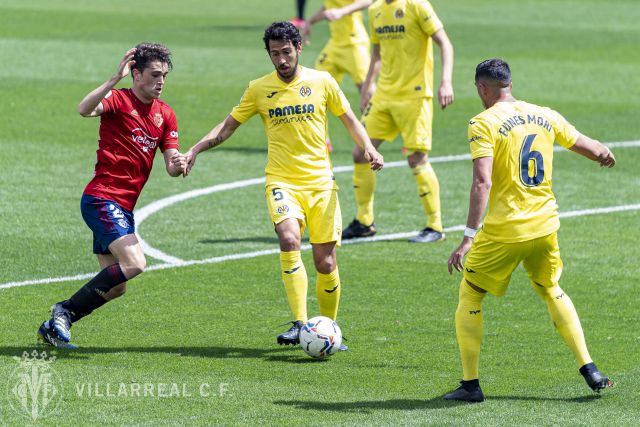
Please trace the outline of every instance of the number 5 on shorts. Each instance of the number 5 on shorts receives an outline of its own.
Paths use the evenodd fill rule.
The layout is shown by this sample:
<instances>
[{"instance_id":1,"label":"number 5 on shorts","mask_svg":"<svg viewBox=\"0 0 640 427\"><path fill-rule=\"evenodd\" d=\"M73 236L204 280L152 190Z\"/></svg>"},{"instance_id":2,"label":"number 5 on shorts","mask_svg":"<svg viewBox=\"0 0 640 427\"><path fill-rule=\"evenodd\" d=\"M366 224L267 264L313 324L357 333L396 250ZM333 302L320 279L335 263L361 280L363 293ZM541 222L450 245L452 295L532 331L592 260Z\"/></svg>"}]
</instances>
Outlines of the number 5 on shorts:
<instances>
[{"instance_id":1,"label":"number 5 on shorts","mask_svg":"<svg viewBox=\"0 0 640 427\"><path fill-rule=\"evenodd\" d=\"M274 196L274 201L279 201L284 199L284 195L280 188L276 188L272 190L273 198Z\"/></svg>"}]
</instances>

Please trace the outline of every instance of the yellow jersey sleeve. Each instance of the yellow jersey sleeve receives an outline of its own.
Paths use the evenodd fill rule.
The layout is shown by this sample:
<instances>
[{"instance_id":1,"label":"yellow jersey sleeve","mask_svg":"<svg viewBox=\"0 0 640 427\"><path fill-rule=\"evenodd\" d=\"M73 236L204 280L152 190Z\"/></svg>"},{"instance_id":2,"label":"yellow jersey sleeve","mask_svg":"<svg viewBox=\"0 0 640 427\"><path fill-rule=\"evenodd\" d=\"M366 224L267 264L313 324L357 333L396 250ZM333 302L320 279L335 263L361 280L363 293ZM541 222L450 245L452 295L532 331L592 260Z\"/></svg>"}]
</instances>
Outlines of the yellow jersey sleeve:
<instances>
[{"instance_id":1,"label":"yellow jersey sleeve","mask_svg":"<svg viewBox=\"0 0 640 427\"><path fill-rule=\"evenodd\" d=\"M558 144L566 148L572 147L576 142L580 134L573 125L572 125L560 114L554 110L548 109L549 116L555 130L555 137Z\"/></svg>"},{"instance_id":2,"label":"yellow jersey sleeve","mask_svg":"<svg viewBox=\"0 0 640 427\"><path fill-rule=\"evenodd\" d=\"M245 123L249 119L258 112L258 110L252 91L251 84L246 89L240 100L239 104L234 107L230 114L234 119L241 123Z\"/></svg>"},{"instance_id":3,"label":"yellow jersey sleeve","mask_svg":"<svg viewBox=\"0 0 640 427\"><path fill-rule=\"evenodd\" d=\"M494 157L494 142L491 135L490 126L485 121L475 118L469 121L468 132L468 141L470 145L471 157L474 159L484 157Z\"/></svg>"},{"instance_id":4,"label":"yellow jersey sleeve","mask_svg":"<svg viewBox=\"0 0 640 427\"><path fill-rule=\"evenodd\" d=\"M442 23L436 14L433 8L429 2L425 0L416 0L413 5L415 8L415 12L418 17L421 28L423 32L429 36L433 35L436 32L443 28L443 24Z\"/></svg>"},{"instance_id":5,"label":"yellow jersey sleeve","mask_svg":"<svg viewBox=\"0 0 640 427\"><path fill-rule=\"evenodd\" d=\"M340 88L338 84L335 79L330 75L326 80L326 93L327 107L332 114L338 117L346 113L350 108L349 102Z\"/></svg>"}]
</instances>

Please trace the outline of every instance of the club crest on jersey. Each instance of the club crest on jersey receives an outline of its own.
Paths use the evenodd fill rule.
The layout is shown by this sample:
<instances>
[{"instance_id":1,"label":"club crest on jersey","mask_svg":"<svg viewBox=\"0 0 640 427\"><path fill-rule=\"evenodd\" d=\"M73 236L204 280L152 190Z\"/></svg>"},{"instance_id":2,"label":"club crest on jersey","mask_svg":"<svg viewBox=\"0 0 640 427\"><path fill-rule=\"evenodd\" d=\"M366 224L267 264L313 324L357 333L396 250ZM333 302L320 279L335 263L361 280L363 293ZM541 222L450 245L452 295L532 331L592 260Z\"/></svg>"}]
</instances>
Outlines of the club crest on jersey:
<instances>
[{"instance_id":1,"label":"club crest on jersey","mask_svg":"<svg viewBox=\"0 0 640 427\"><path fill-rule=\"evenodd\" d=\"M300 89L300 95L303 97L309 97L312 93L312 91L310 87L306 86L302 86Z\"/></svg>"},{"instance_id":2,"label":"club crest on jersey","mask_svg":"<svg viewBox=\"0 0 640 427\"><path fill-rule=\"evenodd\" d=\"M395 12L395 18L400 19L404 17L404 11L401 9L397 9Z\"/></svg>"},{"instance_id":3,"label":"club crest on jersey","mask_svg":"<svg viewBox=\"0 0 640 427\"><path fill-rule=\"evenodd\" d=\"M289 211L289 207L286 205L281 205L283 206L278 206L277 209L278 214L282 215L288 213Z\"/></svg>"},{"instance_id":4,"label":"club crest on jersey","mask_svg":"<svg viewBox=\"0 0 640 427\"><path fill-rule=\"evenodd\" d=\"M163 122L163 118L161 113L155 113L153 119L154 123L158 128L162 126Z\"/></svg>"},{"instance_id":5,"label":"club crest on jersey","mask_svg":"<svg viewBox=\"0 0 640 427\"><path fill-rule=\"evenodd\" d=\"M141 145L143 152L147 152L152 149L156 148L158 138L151 137L151 136L145 133L143 129L139 128L132 129L132 138L133 142Z\"/></svg>"}]
</instances>

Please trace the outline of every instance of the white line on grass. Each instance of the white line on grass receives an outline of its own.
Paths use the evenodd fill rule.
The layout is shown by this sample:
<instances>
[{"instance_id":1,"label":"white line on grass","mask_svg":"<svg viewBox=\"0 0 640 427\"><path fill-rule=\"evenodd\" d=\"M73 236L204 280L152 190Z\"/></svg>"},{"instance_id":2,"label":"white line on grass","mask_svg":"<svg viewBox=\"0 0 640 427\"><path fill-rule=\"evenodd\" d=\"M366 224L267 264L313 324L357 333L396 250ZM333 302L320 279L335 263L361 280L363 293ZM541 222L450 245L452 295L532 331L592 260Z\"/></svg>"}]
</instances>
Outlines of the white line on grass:
<instances>
[{"instance_id":1,"label":"white line on grass","mask_svg":"<svg viewBox=\"0 0 640 427\"><path fill-rule=\"evenodd\" d=\"M178 263L167 263L154 265L147 268L148 271L204 264L214 264L234 260L253 258L261 256L280 253L278 248L272 249L214 257L201 260L182 261ZM61 277L22 281L23 282L11 282L0 284L0 289L5 289L31 285L44 284L48 284L60 282L85 280L95 276L97 272L92 273ZM617 212L640 210L640 204L634 204L630 205L623 205L600 208L570 211L560 213L560 217L566 218L589 215L606 214ZM342 243L346 245L390 240L403 239L416 234L418 231L406 232L382 235L354 240L347 240ZM464 230L465 225L458 225L451 227L445 228L445 232L452 232ZM301 250L309 250L312 246L308 244L302 246Z\"/></svg>"},{"instance_id":2,"label":"white line on grass","mask_svg":"<svg viewBox=\"0 0 640 427\"><path fill-rule=\"evenodd\" d=\"M265 183L265 178L251 179L216 185L171 196L155 201L135 211L135 220L138 230L141 223L153 214L165 208L177 203L197 197L219 192L256 185L260 185ZM143 239L139 233L136 233L145 253L149 256L169 264L180 265L186 261L165 253L151 246ZM442 163L459 161L472 159L469 153L468 154L454 155L434 157L430 159L430 163ZM604 144L611 148L615 148L640 147L640 140L635 141L613 142ZM334 173L338 173L349 172L353 170L353 165L341 166L333 168ZM397 161L384 164L386 169L400 167L406 165L406 161ZM555 146L553 151L564 152L568 150L560 146Z\"/></svg>"}]
</instances>

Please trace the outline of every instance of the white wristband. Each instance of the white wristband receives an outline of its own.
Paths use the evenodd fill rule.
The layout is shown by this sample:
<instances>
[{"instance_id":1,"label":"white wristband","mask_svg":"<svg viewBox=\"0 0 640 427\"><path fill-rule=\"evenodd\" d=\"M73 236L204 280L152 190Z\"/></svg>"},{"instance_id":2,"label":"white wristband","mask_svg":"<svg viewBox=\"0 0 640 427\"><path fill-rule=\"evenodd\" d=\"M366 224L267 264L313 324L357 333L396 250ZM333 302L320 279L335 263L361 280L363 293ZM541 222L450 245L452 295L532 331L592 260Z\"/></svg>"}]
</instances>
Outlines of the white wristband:
<instances>
[{"instance_id":1,"label":"white wristband","mask_svg":"<svg viewBox=\"0 0 640 427\"><path fill-rule=\"evenodd\" d=\"M473 239L477 233L478 229L473 229L465 226L464 235L465 236Z\"/></svg>"}]
</instances>

